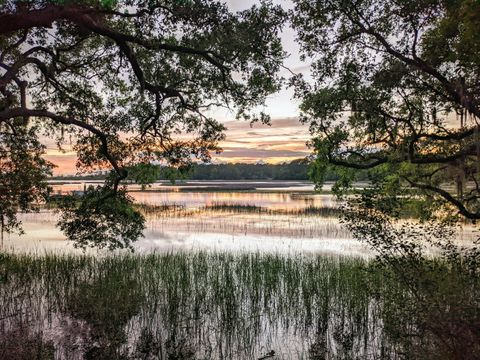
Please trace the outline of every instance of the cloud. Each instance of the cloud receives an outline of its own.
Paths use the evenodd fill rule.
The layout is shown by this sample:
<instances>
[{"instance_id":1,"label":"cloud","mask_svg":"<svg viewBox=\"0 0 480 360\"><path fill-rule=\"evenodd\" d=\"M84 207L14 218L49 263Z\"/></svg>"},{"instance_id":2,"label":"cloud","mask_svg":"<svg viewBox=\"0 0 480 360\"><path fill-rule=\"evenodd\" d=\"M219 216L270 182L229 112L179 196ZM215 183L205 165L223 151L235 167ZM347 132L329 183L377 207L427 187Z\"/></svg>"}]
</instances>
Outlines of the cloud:
<instances>
[{"instance_id":1,"label":"cloud","mask_svg":"<svg viewBox=\"0 0 480 360\"><path fill-rule=\"evenodd\" d=\"M219 144L225 150L219 154L212 154L213 159L217 161L244 162L255 162L260 160L271 163L287 161L307 156L310 152L306 145L310 137L308 130L308 126L301 124L296 117L274 118L271 126L257 123L250 126L249 122L233 121L229 121L225 123L227 126L226 139ZM76 155L68 146L66 154L54 148L48 147L46 158L58 166L54 170L54 174L74 174L77 172L76 165Z\"/></svg>"},{"instance_id":2,"label":"cloud","mask_svg":"<svg viewBox=\"0 0 480 360\"><path fill-rule=\"evenodd\" d=\"M282 150L256 149L248 149L228 148L224 148L224 150L221 154L215 157L221 158L238 157L242 157L248 159L251 161L264 160L268 160L279 157L286 158L284 157L294 158L303 157L308 155L308 151L297 151L284 149Z\"/></svg>"},{"instance_id":3,"label":"cloud","mask_svg":"<svg viewBox=\"0 0 480 360\"><path fill-rule=\"evenodd\" d=\"M220 145L225 151L219 155L215 156L216 159L228 160L232 159L250 162L261 160L268 162L274 162L290 160L308 155L309 153L306 143L310 138L308 126L304 125L299 122L298 117L273 118L270 126L259 123L250 124L246 122L234 121L229 121L225 123L227 129L226 134L226 138Z\"/></svg>"},{"instance_id":4,"label":"cloud","mask_svg":"<svg viewBox=\"0 0 480 360\"><path fill-rule=\"evenodd\" d=\"M271 125L268 125L257 122L252 124L248 122L244 121L227 121L223 123L229 131L244 130L252 131L250 129L255 129L254 133L261 130L283 128L281 129L292 128L297 128L308 129L308 126L304 125L300 122L298 117L287 117L285 118L275 118L271 120Z\"/></svg>"},{"instance_id":5,"label":"cloud","mask_svg":"<svg viewBox=\"0 0 480 360\"><path fill-rule=\"evenodd\" d=\"M45 159L51 162L57 167L53 169L53 175L70 174L76 174L76 154L47 154L45 155Z\"/></svg>"}]
</instances>

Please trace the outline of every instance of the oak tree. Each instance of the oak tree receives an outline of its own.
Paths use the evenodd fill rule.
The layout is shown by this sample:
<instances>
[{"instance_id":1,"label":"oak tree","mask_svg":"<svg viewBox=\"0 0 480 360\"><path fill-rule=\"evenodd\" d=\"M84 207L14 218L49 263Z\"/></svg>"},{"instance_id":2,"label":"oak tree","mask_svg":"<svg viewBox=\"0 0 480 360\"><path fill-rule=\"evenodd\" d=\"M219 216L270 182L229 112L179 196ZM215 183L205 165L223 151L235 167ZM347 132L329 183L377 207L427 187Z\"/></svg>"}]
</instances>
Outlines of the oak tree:
<instances>
[{"instance_id":1,"label":"oak tree","mask_svg":"<svg viewBox=\"0 0 480 360\"><path fill-rule=\"evenodd\" d=\"M371 170L372 180L377 182L379 191L395 193L400 198L419 196L435 207L441 203L464 218L473 220L480 219L480 36L480 2L471 0L295 0L293 20L304 55L313 58L314 85L295 77L297 96L302 99L303 120L309 123L314 137L312 142L316 155L315 163L317 179L320 184L326 166L335 166L342 175L339 185L350 185L359 170Z\"/></svg>"},{"instance_id":2,"label":"oak tree","mask_svg":"<svg viewBox=\"0 0 480 360\"><path fill-rule=\"evenodd\" d=\"M212 117L215 107L225 107L236 113L238 119L268 121L268 116L258 111L267 96L278 89L281 81L277 72L284 56L278 34L285 17L283 10L267 1L244 11L232 13L224 3L210 0L170 0L74 1L35 0L31 1L5 1L0 4L0 182L1 219L14 224L16 210L27 210L45 190L45 177L52 165L42 159L45 139L53 139L60 147L70 146L78 154L77 166L80 172L109 167L113 170L102 188L88 190L84 197L65 204L59 225L79 246L125 247L140 236L144 220L132 207L132 200L121 185L128 175L128 169L137 165L161 162L178 168L187 165L195 159L208 161L211 153L219 150L218 144L223 138L224 126ZM16 195L11 175L15 173L15 181L22 189L21 205L11 201ZM29 176L17 175L15 171L25 171Z\"/></svg>"}]
</instances>

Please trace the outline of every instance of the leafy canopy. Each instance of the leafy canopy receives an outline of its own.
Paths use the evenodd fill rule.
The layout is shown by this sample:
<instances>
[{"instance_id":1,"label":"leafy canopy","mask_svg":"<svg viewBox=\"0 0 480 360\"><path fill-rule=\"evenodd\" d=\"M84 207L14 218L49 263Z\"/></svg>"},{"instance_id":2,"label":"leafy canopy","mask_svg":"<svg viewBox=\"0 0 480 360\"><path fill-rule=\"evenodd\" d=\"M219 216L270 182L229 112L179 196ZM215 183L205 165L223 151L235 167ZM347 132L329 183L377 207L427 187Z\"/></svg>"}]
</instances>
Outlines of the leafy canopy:
<instances>
[{"instance_id":1,"label":"leafy canopy","mask_svg":"<svg viewBox=\"0 0 480 360\"><path fill-rule=\"evenodd\" d=\"M342 220L353 236L371 246L377 253L375 264L381 271L383 280L394 280L395 285L379 291L377 296L385 313L385 328L391 341L407 356L434 358L451 358L478 353L478 291L480 268L480 248L477 243L464 246L458 242L457 220L480 220L480 123L480 71L479 45L480 2L469 0L296 0L293 19L304 54L314 58L313 67L314 84L310 84L299 77L294 78L296 94L302 101L303 122L310 123L315 159L310 171L319 186L324 182L326 174L334 167L340 177L334 188L345 200ZM364 189L354 189L354 182L366 172L369 180Z\"/></svg>"},{"instance_id":2,"label":"leafy canopy","mask_svg":"<svg viewBox=\"0 0 480 360\"><path fill-rule=\"evenodd\" d=\"M359 0L295 0L293 20L304 55L314 58L313 66L314 84L310 84L299 77L292 79L296 86L296 94L302 101L303 121L309 123L314 137L312 142L316 157L314 168L315 177L320 185L323 180L322 175L329 166L339 169L341 177L337 189L350 187L359 170L375 169L371 176L382 185L374 187L379 191L398 197L419 196L434 210L438 210L440 201L448 212L455 212L468 219L480 219L480 189L479 185L480 157L479 109L480 93L479 50L480 2L472 0Z\"/></svg>"},{"instance_id":3,"label":"leafy canopy","mask_svg":"<svg viewBox=\"0 0 480 360\"><path fill-rule=\"evenodd\" d=\"M152 177L145 173L150 163L160 162L178 168L187 167L195 158L208 162L211 152L219 151L218 142L223 139L224 126L210 116L215 107L227 107L236 113L238 119L268 121L268 116L256 111L263 103L266 96L278 90L281 80L276 74L284 56L277 34L286 16L280 7L264 2L250 9L234 14L221 2L206 0L185 1L171 0L162 1L140 0L108 1L4 1L0 6L0 140L17 144L28 159L20 159L7 150L1 152L0 179L8 178L11 171L9 164L20 169L21 161L28 161L26 172L32 175L32 184L21 187L28 195L22 204L12 203L16 189L7 184L0 186L8 193L0 206L13 225L16 211L35 202L34 195L45 190L45 178L51 165L42 160L43 142L47 137L61 146L71 146L78 156L77 166L80 173L109 166L113 169L103 188L89 191L85 197L69 204L60 224L70 238L83 246L127 246L141 233L142 219L131 207L131 201L121 188L121 181L128 177L128 169L139 170L138 164L143 164L143 175L132 175L143 181ZM122 215L111 219L106 211L121 211ZM103 237L98 229L108 229ZM86 227L96 227L91 234ZM28 134L29 140L25 141L22 134ZM115 227L111 221L122 222Z\"/></svg>"},{"instance_id":4,"label":"leafy canopy","mask_svg":"<svg viewBox=\"0 0 480 360\"><path fill-rule=\"evenodd\" d=\"M18 123L22 121L16 118L13 122L16 129L15 134L0 126L0 235L3 241L3 232L21 231L21 227L17 217L17 211L30 211L36 209L35 203L41 202L48 194L48 188L45 181L45 176L49 174L50 168L50 164L42 158L43 147L38 141L35 134L38 129L35 127L27 128Z\"/></svg>"}]
</instances>

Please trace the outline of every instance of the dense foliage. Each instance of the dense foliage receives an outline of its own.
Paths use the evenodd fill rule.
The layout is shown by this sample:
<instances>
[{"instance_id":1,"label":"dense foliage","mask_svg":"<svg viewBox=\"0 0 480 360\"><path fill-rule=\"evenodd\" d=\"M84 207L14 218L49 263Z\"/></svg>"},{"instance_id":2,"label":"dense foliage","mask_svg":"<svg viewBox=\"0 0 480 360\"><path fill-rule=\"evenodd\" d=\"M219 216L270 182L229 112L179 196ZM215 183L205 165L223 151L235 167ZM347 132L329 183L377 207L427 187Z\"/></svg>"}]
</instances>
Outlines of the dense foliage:
<instances>
[{"instance_id":1,"label":"dense foliage","mask_svg":"<svg viewBox=\"0 0 480 360\"><path fill-rule=\"evenodd\" d=\"M164 162L176 167L187 166L193 159L208 160L211 152L219 151L218 143L223 137L224 126L209 115L216 107L225 106L235 111L239 119L268 121L268 115L250 110L263 104L265 97L279 88L280 79L276 75L284 55L277 33L286 16L281 8L266 2L247 10L234 14L221 2L207 0L189 1L142 1L39 1L2 2L0 6L0 139L2 143L14 142L19 149L15 149L34 158L18 157L3 148L0 154L0 179L10 178L13 168L19 168L29 162L25 170L32 182L22 187L22 204L10 201L17 195L7 182L0 187L8 195L2 195L2 218L9 223L3 228L9 230L16 221L12 214L34 202L35 195L46 189L43 181L50 165L41 159L45 141L72 148L78 155L77 165L80 172L109 167L113 169L103 188L98 190L73 212L89 224L97 224L97 219L90 219L106 197L114 197L120 193L120 182L128 176L128 169L139 163ZM65 223L69 236L83 243L90 243L85 231L75 233L76 229ZM135 217L128 217L129 222L111 230L132 226L130 233L136 233L140 224L132 221ZM123 231L110 235L127 245L131 239L123 238ZM123 207L129 205L129 201L121 201ZM28 133L28 142L21 137Z\"/></svg>"},{"instance_id":2,"label":"dense foliage","mask_svg":"<svg viewBox=\"0 0 480 360\"><path fill-rule=\"evenodd\" d=\"M343 221L354 237L370 245L377 253L376 263L386 280L399 285L378 291L377 297L384 305L387 321L385 325L393 341L401 347L405 358L432 359L478 359L480 351L478 347L480 250L478 243L461 244L456 224L480 219L480 70L479 46L480 2L470 0L385 0L296 0L292 17L304 55L313 58L312 71L314 82L307 82L299 76L292 79L296 87L296 96L300 98L303 121L310 124L315 155L312 176L320 187L329 169L335 168L339 178L334 189L344 201ZM352 191L360 170L366 171L369 181L367 188Z\"/></svg>"},{"instance_id":3,"label":"dense foliage","mask_svg":"<svg viewBox=\"0 0 480 360\"><path fill-rule=\"evenodd\" d=\"M48 174L50 166L48 162L42 159L42 147L39 143L35 135L37 129L34 127L30 128L22 127L16 130L15 135L0 126L0 236L3 244L3 233L21 229L20 224L17 220L17 211L27 211L36 209L34 203L42 199L47 195L45 179L45 175ZM17 118L16 122L21 121Z\"/></svg>"},{"instance_id":4,"label":"dense foliage","mask_svg":"<svg viewBox=\"0 0 480 360\"><path fill-rule=\"evenodd\" d=\"M431 198L442 200L451 209L470 219L480 219L480 189L479 184L480 140L478 119L480 115L480 60L479 56L480 2L470 0L411 0L393 1L363 0L359 1L311 0L296 0L293 20L304 55L314 58L312 67L315 84L310 84L297 77L293 79L302 102L303 120L309 123L314 137L312 142L316 152L317 182L322 183L322 171L328 163L340 169L342 185L350 185L355 176L355 169L374 169L377 180L382 176L385 191L395 191L402 197L413 188L418 196L428 195L427 199L438 208L438 202L431 202Z\"/></svg>"},{"instance_id":5,"label":"dense foliage","mask_svg":"<svg viewBox=\"0 0 480 360\"><path fill-rule=\"evenodd\" d=\"M480 322L480 249L467 242L463 244L458 242L454 219L431 219L420 226L416 220L403 220L400 225L397 218L412 200L395 198L384 194L374 187L379 185L375 183L372 187L363 191L360 197L350 201L344 217L346 226L353 234L376 250L378 254L373 264L373 270L381 273L385 282L394 285L380 289L372 286L374 296L385 305L383 311L386 317L386 329L393 342L399 345L404 354L420 359L477 359L480 355L480 334L478 330Z\"/></svg>"},{"instance_id":6,"label":"dense foliage","mask_svg":"<svg viewBox=\"0 0 480 360\"><path fill-rule=\"evenodd\" d=\"M160 166L141 163L129 168L126 181L132 181L137 184L146 185L158 180L169 180L173 182L180 180L306 180L310 180L311 173L316 172L316 168L306 159L299 159L288 163L271 164L265 163L241 163L205 164L203 163L193 164L189 167L180 169L169 166ZM56 176L51 178L58 180L94 180L105 179L105 174L91 174L72 176ZM340 178L334 169L327 168L323 172L323 176L326 181L334 181ZM357 180L368 180L368 173L365 171L360 171L357 175Z\"/></svg>"},{"instance_id":7,"label":"dense foliage","mask_svg":"<svg viewBox=\"0 0 480 360\"><path fill-rule=\"evenodd\" d=\"M303 160L280 164L251 164L245 163L223 164L217 164L207 165L199 164L194 167L190 173L186 175L188 179L197 180L308 180L308 163Z\"/></svg>"}]
</instances>

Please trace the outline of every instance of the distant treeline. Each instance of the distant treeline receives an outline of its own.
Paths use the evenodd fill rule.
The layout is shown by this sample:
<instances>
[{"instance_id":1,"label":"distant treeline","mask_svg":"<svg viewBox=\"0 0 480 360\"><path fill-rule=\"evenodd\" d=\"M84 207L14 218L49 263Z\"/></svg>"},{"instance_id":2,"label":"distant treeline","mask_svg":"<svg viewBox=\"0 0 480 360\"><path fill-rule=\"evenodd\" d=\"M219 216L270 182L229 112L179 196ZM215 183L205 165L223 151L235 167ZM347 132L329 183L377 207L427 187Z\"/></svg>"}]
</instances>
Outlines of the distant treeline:
<instances>
[{"instance_id":1,"label":"distant treeline","mask_svg":"<svg viewBox=\"0 0 480 360\"><path fill-rule=\"evenodd\" d=\"M288 163L274 164L231 163L221 164L196 164L185 173L180 174L172 169L164 167L152 172L150 164L147 177L151 180L171 180L175 178L178 180L310 180L308 173L309 171L309 162L305 159L298 159ZM77 177L71 176L55 177L55 179L65 180L72 179L82 179L86 180L99 179L104 179L106 175L88 175L90 176ZM337 180L337 176L334 171L327 169L324 179L327 181ZM140 172L145 176L145 170Z\"/></svg>"},{"instance_id":2,"label":"distant treeline","mask_svg":"<svg viewBox=\"0 0 480 360\"><path fill-rule=\"evenodd\" d=\"M250 164L246 163L222 164L201 164L195 165L192 169L186 176L187 179L194 180L308 180L308 163L302 160L287 163L277 164Z\"/></svg>"}]
</instances>

